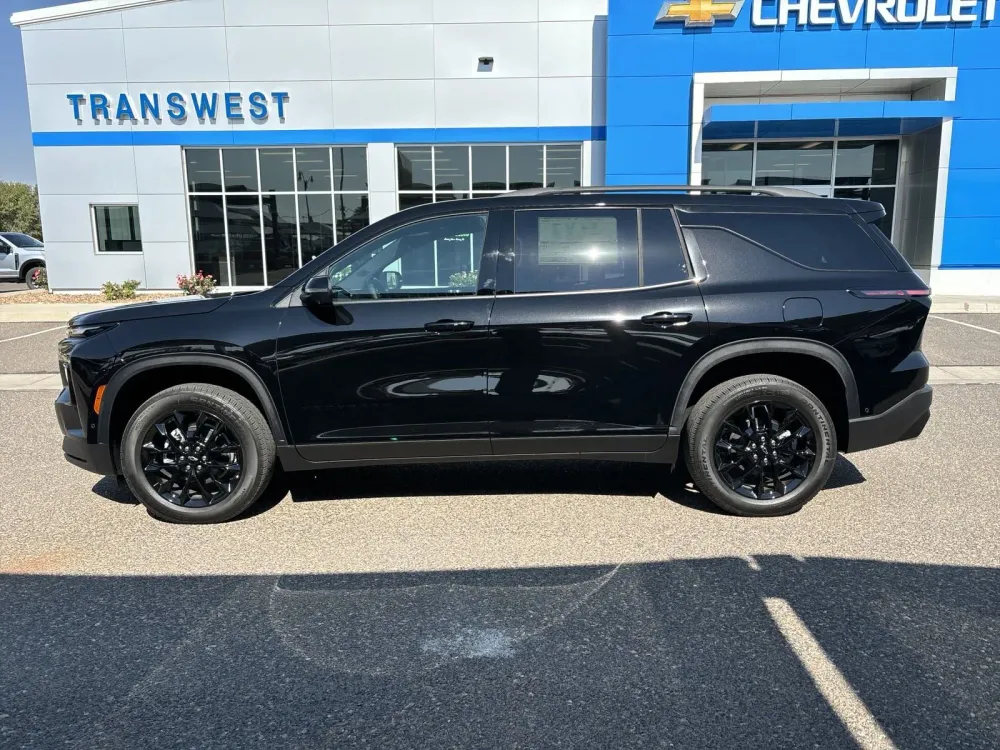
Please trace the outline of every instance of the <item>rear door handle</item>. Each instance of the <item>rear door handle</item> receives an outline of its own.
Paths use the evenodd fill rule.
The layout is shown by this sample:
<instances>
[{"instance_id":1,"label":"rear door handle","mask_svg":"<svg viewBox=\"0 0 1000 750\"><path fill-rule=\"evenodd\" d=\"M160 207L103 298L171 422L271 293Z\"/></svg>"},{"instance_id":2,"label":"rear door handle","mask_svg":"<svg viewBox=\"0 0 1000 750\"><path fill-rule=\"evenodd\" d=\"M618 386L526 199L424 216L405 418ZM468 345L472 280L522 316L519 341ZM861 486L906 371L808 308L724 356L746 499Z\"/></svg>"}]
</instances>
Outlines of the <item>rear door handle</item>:
<instances>
[{"instance_id":1,"label":"rear door handle","mask_svg":"<svg viewBox=\"0 0 1000 750\"><path fill-rule=\"evenodd\" d=\"M687 313L659 312L644 316L640 319L643 324L649 325L661 328L666 328L680 326L690 322L693 314Z\"/></svg>"},{"instance_id":2,"label":"rear door handle","mask_svg":"<svg viewBox=\"0 0 1000 750\"><path fill-rule=\"evenodd\" d=\"M424 325L425 330L437 332L462 331L467 330L473 327L474 321L445 319L433 322L429 322Z\"/></svg>"}]
</instances>

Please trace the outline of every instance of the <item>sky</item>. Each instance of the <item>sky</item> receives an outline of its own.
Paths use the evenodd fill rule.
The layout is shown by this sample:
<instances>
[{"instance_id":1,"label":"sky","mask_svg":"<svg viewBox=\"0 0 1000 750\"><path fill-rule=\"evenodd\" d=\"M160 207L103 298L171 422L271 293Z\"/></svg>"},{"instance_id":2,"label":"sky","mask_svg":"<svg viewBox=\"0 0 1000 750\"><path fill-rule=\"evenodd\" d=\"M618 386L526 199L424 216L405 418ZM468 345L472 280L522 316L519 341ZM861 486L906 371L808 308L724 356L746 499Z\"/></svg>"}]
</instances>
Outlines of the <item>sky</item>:
<instances>
[{"instance_id":1,"label":"sky","mask_svg":"<svg viewBox=\"0 0 1000 750\"><path fill-rule=\"evenodd\" d=\"M19 181L35 184L35 174L20 30L10 24L9 19L11 14L19 11L65 4L66 0L0 0L0 99L4 112L0 119L0 181Z\"/></svg>"}]
</instances>

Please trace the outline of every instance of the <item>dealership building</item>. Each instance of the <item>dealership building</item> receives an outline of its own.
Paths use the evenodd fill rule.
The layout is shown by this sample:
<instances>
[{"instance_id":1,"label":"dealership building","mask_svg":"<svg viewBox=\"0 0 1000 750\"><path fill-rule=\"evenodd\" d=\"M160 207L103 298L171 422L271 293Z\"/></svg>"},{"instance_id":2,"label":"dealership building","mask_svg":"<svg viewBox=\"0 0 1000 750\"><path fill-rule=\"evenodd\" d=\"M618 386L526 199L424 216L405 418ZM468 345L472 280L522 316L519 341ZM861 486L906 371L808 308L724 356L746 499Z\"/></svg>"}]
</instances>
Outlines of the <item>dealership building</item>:
<instances>
[{"instance_id":1,"label":"dealership building","mask_svg":"<svg viewBox=\"0 0 1000 750\"><path fill-rule=\"evenodd\" d=\"M371 222L413 205L536 187L663 184L795 186L818 195L875 199L887 208L881 227L938 294L1000 294L1000 25L993 0L92 0L14 14L11 20L21 31L50 286L56 290L96 289L107 280L137 279L148 289L175 289L175 276L202 270L230 288L256 288L275 283L315 255ZM445 285L450 270L435 260L423 273L427 284Z\"/></svg>"}]
</instances>

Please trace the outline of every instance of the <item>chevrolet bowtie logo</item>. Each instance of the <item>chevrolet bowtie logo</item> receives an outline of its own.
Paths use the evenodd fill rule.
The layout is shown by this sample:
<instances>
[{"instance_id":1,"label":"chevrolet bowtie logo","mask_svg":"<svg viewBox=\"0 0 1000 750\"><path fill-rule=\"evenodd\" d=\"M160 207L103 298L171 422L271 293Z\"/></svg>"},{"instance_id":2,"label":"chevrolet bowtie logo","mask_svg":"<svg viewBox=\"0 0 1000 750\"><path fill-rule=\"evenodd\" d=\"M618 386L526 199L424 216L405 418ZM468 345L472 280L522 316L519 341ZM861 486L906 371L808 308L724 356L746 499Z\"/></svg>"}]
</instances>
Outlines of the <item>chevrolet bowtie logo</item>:
<instances>
[{"instance_id":1,"label":"chevrolet bowtie logo","mask_svg":"<svg viewBox=\"0 0 1000 750\"><path fill-rule=\"evenodd\" d=\"M663 3L655 22L669 22L683 20L686 27L699 26L713 26L716 19L725 20L735 20L738 16L742 7L744 0L667 0Z\"/></svg>"}]
</instances>

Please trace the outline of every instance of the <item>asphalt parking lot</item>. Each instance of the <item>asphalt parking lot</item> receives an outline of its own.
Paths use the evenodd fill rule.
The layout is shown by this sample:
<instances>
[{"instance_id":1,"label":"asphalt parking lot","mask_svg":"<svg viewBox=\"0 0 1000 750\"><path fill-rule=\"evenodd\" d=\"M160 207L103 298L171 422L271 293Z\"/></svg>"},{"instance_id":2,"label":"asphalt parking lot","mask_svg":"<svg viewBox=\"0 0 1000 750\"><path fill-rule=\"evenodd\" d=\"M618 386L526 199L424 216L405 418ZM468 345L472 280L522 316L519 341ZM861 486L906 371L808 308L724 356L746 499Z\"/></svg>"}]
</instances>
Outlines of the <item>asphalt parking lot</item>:
<instances>
[{"instance_id":1,"label":"asphalt parking lot","mask_svg":"<svg viewBox=\"0 0 1000 750\"><path fill-rule=\"evenodd\" d=\"M827 490L794 517L752 520L720 515L680 479L642 466L529 464L341 470L280 484L249 517L218 527L183 527L156 522L114 482L75 469L63 461L49 391L0 392L0 666L0 747L666 747L996 747L1000 733L1000 484L996 435L1000 427L1000 385L946 385L936 388L933 418L921 439L840 459ZM1000 365L1000 315L932 317L923 344L937 365ZM0 326L0 372L48 372L54 365L54 324Z\"/></svg>"}]
</instances>

